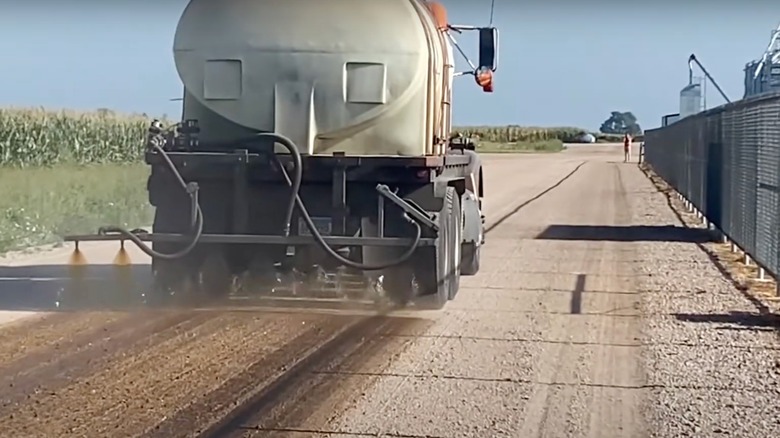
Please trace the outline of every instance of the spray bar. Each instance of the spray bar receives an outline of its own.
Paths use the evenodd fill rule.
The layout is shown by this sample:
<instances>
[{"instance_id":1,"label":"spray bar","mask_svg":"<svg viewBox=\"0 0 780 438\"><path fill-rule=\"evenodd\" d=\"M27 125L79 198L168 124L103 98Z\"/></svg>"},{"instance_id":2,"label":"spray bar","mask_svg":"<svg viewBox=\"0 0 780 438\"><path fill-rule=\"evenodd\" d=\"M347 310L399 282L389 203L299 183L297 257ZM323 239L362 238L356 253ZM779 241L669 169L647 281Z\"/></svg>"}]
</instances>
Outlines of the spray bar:
<instances>
[{"instance_id":1,"label":"spray bar","mask_svg":"<svg viewBox=\"0 0 780 438\"><path fill-rule=\"evenodd\" d=\"M307 245L318 243L313 236L250 235L244 234L204 234L199 237L199 243L230 243L284 245ZM377 237L321 236L324 241L334 246L366 246L389 247L401 247L408 246L415 240L411 238ZM191 240L192 236L183 234L138 232L133 234L140 240L146 242L169 242L183 243ZM64 241L77 243L93 241L118 241L123 242L129 240L126 236L114 233L108 234L94 234L65 236ZM434 246L436 238L419 238L419 246Z\"/></svg>"},{"instance_id":2,"label":"spray bar","mask_svg":"<svg viewBox=\"0 0 780 438\"><path fill-rule=\"evenodd\" d=\"M312 236L257 235L239 234L204 234L198 238L198 243L244 243L282 245L302 245L317 244L316 239ZM415 240L410 238L374 237L329 236L321 236L325 242L337 246L351 246L408 247ZM417 207L409 201L401 198L391 191L388 186L380 184L375 188L380 195L398 206L414 221L434 231L438 231L438 224L425 212ZM139 229L131 233L140 240L146 242L188 242L193 239L191 235L168 233L152 233ZM130 239L119 233L100 232L97 234L65 236L64 241L69 242L103 241L119 241L123 243ZM420 238L418 246L434 246L436 238Z\"/></svg>"}]
</instances>

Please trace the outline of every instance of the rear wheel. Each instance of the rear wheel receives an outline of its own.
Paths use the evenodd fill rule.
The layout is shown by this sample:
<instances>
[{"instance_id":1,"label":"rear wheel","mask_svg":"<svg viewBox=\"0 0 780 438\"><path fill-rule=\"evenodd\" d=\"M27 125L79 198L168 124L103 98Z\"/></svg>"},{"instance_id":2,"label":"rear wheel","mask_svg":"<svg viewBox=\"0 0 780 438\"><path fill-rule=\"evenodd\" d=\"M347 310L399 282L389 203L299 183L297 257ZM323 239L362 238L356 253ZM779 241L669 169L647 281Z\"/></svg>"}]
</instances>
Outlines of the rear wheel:
<instances>
[{"instance_id":1,"label":"rear wheel","mask_svg":"<svg viewBox=\"0 0 780 438\"><path fill-rule=\"evenodd\" d=\"M220 297L228 295L232 290L234 276L224 252L221 248L209 249L209 251L204 257L201 263L199 271L199 284L201 292L207 297Z\"/></svg>"},{"instance_id":2,"label":"rear wheel","mask_svg":"<svg viewBox=\"0 0 780 438\"><path fill-rule=\"evenodd\" d=\"M192 258L190 253L183 257L172 259L153 257L151 266L153 283L149 301L153 303L170 303L174 296L182 295L191 292L191 286L194 279L192 266L190 265ZM156 208L152 229L153 233L181 233L184 228L181 218L167 209ZM174 254L182 249L181 244L169 242L154 242L150 245L154 251L165 254Z\"/></svg>"},{"instance_id":3,"label":"rear wheel","mask_svg":"<svg viewBox=\"0 0 780 438\"><path fill-rule=\"evenodd\" d=\"M399 265L384 270L382 277L382 288L385 293L387 298L395 305L401 307L405 307L414 300L416 293L414 282L415 270L411 262L407 261Z\"/></svg>"},{"instance_id":4,"label":"rear wheel","mask_svg":"<svg viewBox=\"0 0 780 438\"><path fill-rule=\"evenodd\" d=\"M168 260L153 258L152 263L152 287L148 299L149 304L162 304L168 301L174 295L182 292L186 284L187 271L182 261L178 260Z\"/></svg>"},{"instance_id":5,"label":"rear wheel","mask_svg":"<svg viewBox=\"0 0 780 438\"><path fill-rule=\"evenodd\" d=\"M243 276L243 291L249 295L258 296L265 296L272 295L273 289L277 284L277 273L274 265L276 260L280 258L277 254L273 253L268 249L258 245L248 257L247 270Z\"/></svg>"},{"instance_id":6,"label":"rear wheel","mask_svg":"<svg viewBox=\"0 0 780 438\"><path fill-rule=\"evenodd\" d=\"M471 276L476 275L480 268L480 255L481 245L477 245L476 242L468 242L462 244L461 271L462 275Z\"/></svg>"},{"instance_id":7,"label":"rear wheel","mask_svg":"<svg viewBox=\"0 0 780 438\"><path fill-rule=\"evenodd\" d=\"M458 292L460 283L461 267L461 257L462 253L461 248L462 239L463 213L461 207L460 197L455 191L453 199L451 219L451 265L448 272L449 280L449 289L448 300L454 299Z\"/></svg>"},{"instance_id":8,"label":"rear wheel","mask_svg":"<svg viewBox=\"0 0 780 438\"><path fill-rule=\"evenodd\" d=\"M434 248L423 248L420 252L423 256L419 263L415 264L417 281L420 288L421 302L422 306L437 309L442 309L449 299L452 292L453 271L454 267L453 258L455 254L454 250L456 218L454 218L457 194L453 187L448 187L445 196L442 208L437 219L439 227L438 238Z\"/></svg>"}]
</instances>

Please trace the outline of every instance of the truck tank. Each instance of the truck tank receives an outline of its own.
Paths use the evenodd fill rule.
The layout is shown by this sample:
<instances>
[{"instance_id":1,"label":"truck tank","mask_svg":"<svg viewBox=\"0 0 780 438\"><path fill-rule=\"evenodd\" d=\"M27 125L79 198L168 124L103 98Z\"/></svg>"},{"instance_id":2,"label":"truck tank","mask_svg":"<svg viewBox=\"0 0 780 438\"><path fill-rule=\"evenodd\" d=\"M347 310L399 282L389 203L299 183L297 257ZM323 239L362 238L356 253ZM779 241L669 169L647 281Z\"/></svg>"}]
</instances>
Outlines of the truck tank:
<instances>
[{"instance_id":1,"label":"truck tank","mask_svg":"<svg viewBox=\"0 0 780 438\"><path fill-rule=\"evenodd\" d=\"M440 155L451 126L450 102L454 64L451 45L441 30L443 20L436 20L443 10L440 4L418 0L339 0L317 1L295 0L192 0L181 16L174 38L175 65L184 87L183 119L199 119L203 142L227 142L256 131L281 133L295 142L303 155L332 154L340 151L350 155Z\"/></svg>"}]
</instances>

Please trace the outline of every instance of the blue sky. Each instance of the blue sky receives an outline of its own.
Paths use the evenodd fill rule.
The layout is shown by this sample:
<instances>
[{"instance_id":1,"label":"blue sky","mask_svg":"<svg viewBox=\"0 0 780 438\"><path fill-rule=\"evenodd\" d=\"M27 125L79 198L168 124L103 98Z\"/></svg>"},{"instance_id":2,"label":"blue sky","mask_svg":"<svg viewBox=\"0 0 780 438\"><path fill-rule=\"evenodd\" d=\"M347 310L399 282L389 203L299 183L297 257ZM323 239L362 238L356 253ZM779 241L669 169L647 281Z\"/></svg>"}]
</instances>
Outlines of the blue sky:
<instances>
[{"instance_id":1,"label":"blue sky","mask_svg":"<svg viewBox=\"0 0 780 438\"><path fill-rule=\"evenodd\" d=\"M687 56L694 52L734 101L743 96L743 64L760 56L780 18L780 3L776 0L650 1L496 0L495 24L501 29L500 65L494 94L484 94L470 78L459 78L455 91L455 124L575 125L596 130L612 110L633 111L644 128L658 127L662 115L678 111L680 90L687 82ZM0 105L87 109L104 107L121 111L179 115L178 104L168 99L180 96L181 88L172 62L171 46L177 19L187 0L69 0L0 0L0 48L4 61L0 70ZM453 23L485 25L489 19L490 0L444 0ZM712 86L708 88L708 108L723 103ZM459 37L472 54L475 38Z\"/></svg>"}]
</instances>

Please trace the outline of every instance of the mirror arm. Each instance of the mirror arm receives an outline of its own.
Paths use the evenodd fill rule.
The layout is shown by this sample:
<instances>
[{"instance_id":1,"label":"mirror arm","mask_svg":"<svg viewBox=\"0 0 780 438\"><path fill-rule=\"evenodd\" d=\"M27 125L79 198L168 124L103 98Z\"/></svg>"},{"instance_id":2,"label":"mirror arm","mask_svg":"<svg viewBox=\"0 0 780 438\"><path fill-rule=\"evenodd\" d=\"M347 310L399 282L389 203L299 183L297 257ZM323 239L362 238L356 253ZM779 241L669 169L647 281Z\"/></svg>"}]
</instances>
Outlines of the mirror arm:
<instances>
[{"instance_id":1,"label":"mirror arm","mask_svg":"<svg viewBox=\"0 0 780 438\"><path fill-rule=\"evenodd\" d=\"M462 31L468 31L479 30L480 28L475 26L457 25L448 25L449 29L453 30L459 33L462 33Z\"/></svg>"},{"instance_id":2,"label":"mirror arm","mask_svg":"<svg viewBox=\"0 0 780 438\"><path fill-rule=\"evenodd\" d=\"M465 31L480 31L478 32L489 29L475 26L459 25L451 25L447 25L447 30L444 32L449 40L469 65L473 71L456 73L452 76L458 77L456 76L472 75L476 77L476 72L483 66L477 67L464 51L457 41L452 33L456 33L461 34ZM495 72L498 66L498 43L496 39L493 50L493 65L488 68L492 71ZM489 28L492 29L495 36L496 29L494 28Z\"/></svg>"},{"instance_id":3,"label":"mirror arm","mask_svg":"<svg viewBox=\"0 0 780 438\"><path fill-rule=\"evenodd\" d=\"M472 69L477 70L476 66L469 58L452 35L448 32L446 32L447 37L449 38L451 42L456 48L466 61Z\"/></svg>"}]
</instances>

